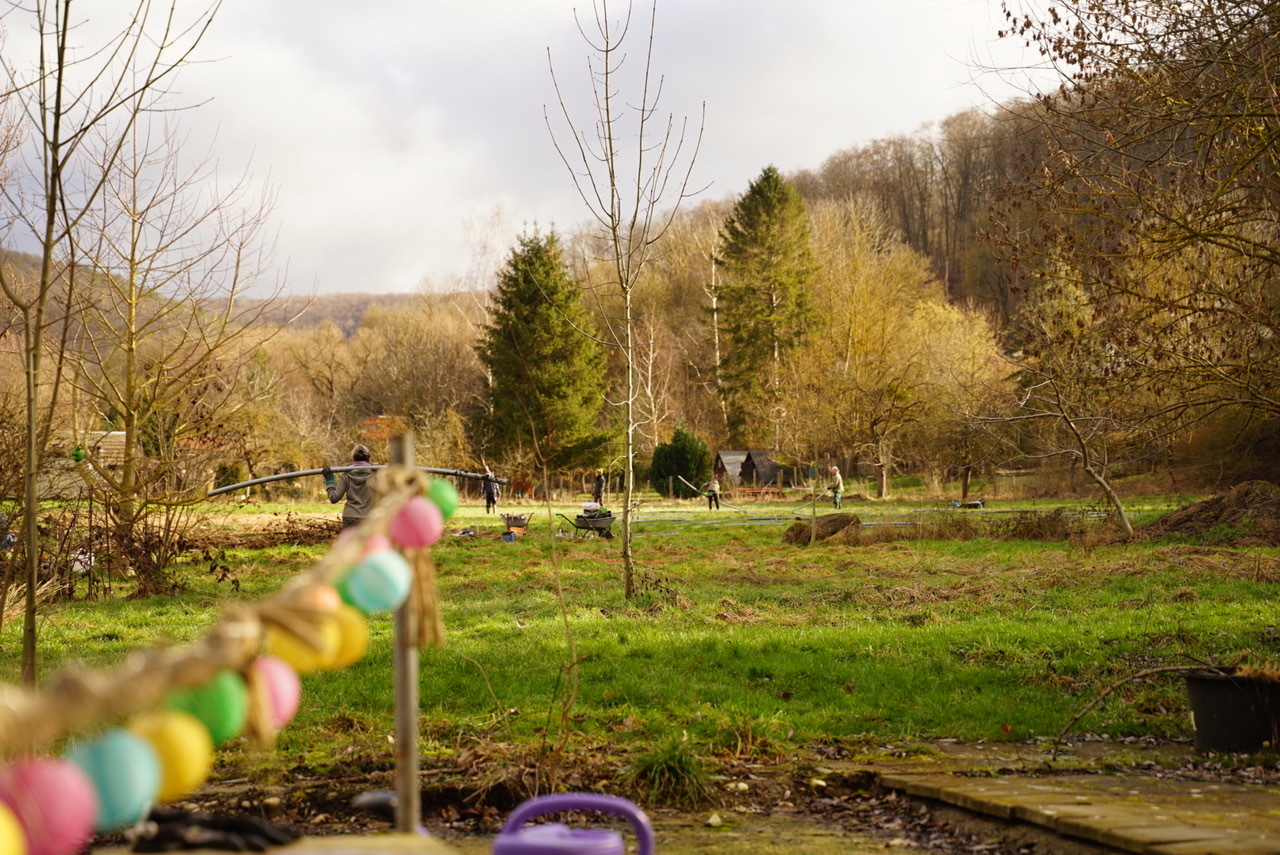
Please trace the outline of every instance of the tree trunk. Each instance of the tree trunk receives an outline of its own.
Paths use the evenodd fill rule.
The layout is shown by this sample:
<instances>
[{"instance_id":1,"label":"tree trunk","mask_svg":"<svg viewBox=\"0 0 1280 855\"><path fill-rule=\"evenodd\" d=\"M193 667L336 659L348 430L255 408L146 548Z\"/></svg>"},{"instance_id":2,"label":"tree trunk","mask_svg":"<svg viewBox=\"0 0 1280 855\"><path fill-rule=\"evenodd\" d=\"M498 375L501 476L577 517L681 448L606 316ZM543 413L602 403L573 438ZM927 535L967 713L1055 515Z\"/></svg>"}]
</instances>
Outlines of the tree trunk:
<instances>
[{"instance_id":1,"label":"tree trunk","mask_svg":"<svg viewBox=\"0 0 1280 855\"><path fill-rule=\"evenodd\" d=\"M727 402L724 393L722 377L722 358L718 317L718 292L716 280L716 266L713 259L711 267L711 285L707 292L710 301L714 356L714 376L717 401L721 412L724 428L727 434L729 430L729 418Z\"/></svg>"},{"instance_id":2,"label":"tree trunk","mask_svg":"<svg viewBox=\"0 0 1280 855\"><path fill-rule=\"evenodd\" d=\"M34 686L37 682L37 601L39 545L37 526L37 515L39 499L37 479L39 459L37 442L38 430L39 353L40 341L39 329L32 329L43 321L32 318L32 311L24 311L25 343L24 366L26 377L26 449L24 465L24 501L23 514L25 561L25 585L24 619L22 635L21 680L25 686Z\"/></svg>"},{"instance_id":3,"label":"tree trunk","mask_svg":"<svg viewBox=\"0 0 1280 855\"><path fill-rule=\"evenodd\" d=\"M889 440L881 438L877 443L876 449L877 487L877 497L887 499L891 497L892 489L891 481L892 473L892 456L889 452Z\"/></svg>"},{"instance_id":4,"label":"tree trunk","mask_svg":"<svg viewBox=\"0 0 1280 855\"><path fill-rule=\"evenodd\" d=\"M634 487L634 447L635 423L634 408L635 386L633 311L632 288L624 286L624 357L626 377L625 382L624 408L626 424L624 447L625 467L624 474L622 532L622 547L624 594L625 599L632 599L636 594L632 548L631 524Z\"/></svg>"},{"instance_id":5,"label":"tree trunk","mask_svg":"<svg viewBox=\"0 0 1280 855\"><path fill-rule=\"evenodd\" d=\"M1121 499L1107 479L1104 471L1089 465L1084 468L1090 477L1102 490L1108 502L1116 512L1120 524L1126 535L1131 539L1134 535L1134 529Z\"/></svg>"}]
</instances>

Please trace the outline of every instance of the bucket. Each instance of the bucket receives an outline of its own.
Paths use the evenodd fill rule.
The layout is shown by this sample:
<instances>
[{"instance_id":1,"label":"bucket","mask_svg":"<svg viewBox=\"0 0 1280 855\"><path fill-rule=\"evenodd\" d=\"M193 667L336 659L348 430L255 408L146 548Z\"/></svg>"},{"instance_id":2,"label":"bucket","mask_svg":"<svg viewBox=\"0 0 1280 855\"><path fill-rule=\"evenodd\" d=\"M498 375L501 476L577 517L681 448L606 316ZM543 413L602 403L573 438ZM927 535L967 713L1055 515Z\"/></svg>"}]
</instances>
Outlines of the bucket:
<instances>
[{"instance_id":1,"label":"bucket","mask_svg":"<svg viewBox=\"0 0 1280 855\"><path fill-rule=\"evenodd\" d=\"M652 855L654 848L654 835L648 819L642 810L626 799L604 795L584 793L565 793L537 797L523 803L513 811L493 845L493 855L624 855L623 835L615 831L600 829L571 829L561 823L549 823L525 828L526 822L538 816L569 811L592 811L622 817L629 821L636 837L638 855Z\"/></svg>"},{"instance_id":2,"label":"bucket","mask_svg":"<svg viewBox=\"0 0 1280 855\"><path fill-rule=\"evenodd\" d=\"M1275 746L1280 744L1280 681L1256 676L1239 676L1231 668L1220 671L1195 671L1184 674L1194 728L1194 743L1197 750L1208 752L1238 753L1259 751L1268 744Z\"/></svg>"}]
</instances>

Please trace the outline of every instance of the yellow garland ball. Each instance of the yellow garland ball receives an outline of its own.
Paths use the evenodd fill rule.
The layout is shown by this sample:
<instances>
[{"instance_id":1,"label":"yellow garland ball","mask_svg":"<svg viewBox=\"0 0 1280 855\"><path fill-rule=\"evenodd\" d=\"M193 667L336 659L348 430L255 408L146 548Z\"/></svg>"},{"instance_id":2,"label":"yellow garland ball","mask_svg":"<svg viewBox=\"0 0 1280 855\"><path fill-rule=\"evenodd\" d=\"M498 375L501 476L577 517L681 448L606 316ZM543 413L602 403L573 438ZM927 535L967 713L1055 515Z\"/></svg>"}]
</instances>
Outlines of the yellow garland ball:
<instances>
[{"instance_id":1,"label":"yellow garland ball","mask_svg":"<svg viewBox=\"0 0 1280 855\"><path fill-rule=\"evenodd\" d=\"M27 855L28 850L27 841L21 825L14 813L7 805L0 803L0 851L9 855Z\"/></svg>"},{"instance_id":2,"label":"yellow garland ball","mask_svg":"<svg viewBox=\"0 0 1280 855\"><path fill-rule=\"evenodd\" d=\"M341 635L337 619L328 617L314 624L320 637L320 649L315 648L293 633L275 625L269 626L265 638L265 646L266 652L286 662L299 674L309 674L326 667L334 660L341 643Z\"/></svg>"},{"instance_id":3,"label":"yellow garland ball","mask_svg":"<svg viewBox=\"0 0 1280 855\"><path fill-rule=\"evenodd\" d=\"M181 711L161 709L139 715L129 722L128 729L150 743L160 760L161 780L157 800L162 803L173 801L191 792L205 780L211 770L214 756L213 742L207 727L192 715Z\"/></svg>"},{"instance_id":4,"label":"yellow garland ball","mask_svg":"<svg viewBox=\"0 0 1280 855\"><path fill-rule=\"evenodd\" d=\"M366 618L359 610L349 605L343 604L335 614L336 621L340 634L340 641L333 660L326 665L326 668L337 669L345 668L361 660L368 649L370 634Z\"/></svg>"}]
</instances>

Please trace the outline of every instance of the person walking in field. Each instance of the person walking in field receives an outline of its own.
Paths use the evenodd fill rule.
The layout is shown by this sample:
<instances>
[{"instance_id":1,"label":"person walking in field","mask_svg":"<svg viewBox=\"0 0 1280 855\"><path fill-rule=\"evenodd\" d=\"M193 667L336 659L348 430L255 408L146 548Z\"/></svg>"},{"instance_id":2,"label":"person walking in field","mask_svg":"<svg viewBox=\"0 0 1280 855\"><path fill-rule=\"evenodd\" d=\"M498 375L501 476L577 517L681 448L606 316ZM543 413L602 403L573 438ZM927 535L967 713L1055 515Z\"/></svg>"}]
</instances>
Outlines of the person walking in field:
<instances>
[{"instance_id":1,"label":"person walking in field","mask_svg":"<svg viewBox=\"0 0 1280 855\"><path fill-rule=\"evenodd\" d=\"M717 478L713 477L708 483L707 488L708 510L719 510L720 506L719 500L720 484Z\"/></svg>"},{"instance_id":2,"label":"person walking in field","mask_svg":"<svg viewBox=\"0 0 1280 855\"><path fill-rule=\"evenodd\" d=\"M352 467L359 467L343 473L336 480L332 468L325 466L322 471L326 492L330 503L336 503L346 498L342 516L342 525L344 529L358 526L371 511L374 504L374 499L371 481L376 471L370 463L371 454L367 446L358 443L352 450Z\"/></svg>"},{"instance_id":3,"label":"person walking in field","mask_svg":"<svg viewBox=\"0 0 1280 855\"><path fill-rule=\"evenodd\" d=\"M486 468L484 475L481 481L482 496L484 497L486 513L491 513L495 511L499 493L499 484L491 470Z\"/></svg>"},{"instance_id":4,"label":"person walking in field","mask_svg":"<svg viewBox=\"0 0 1280 855\"><path fill-rule=\"evenodd\" d=\"M827 490L832 494L833 506L836 510L842 508L842 495L844 491L843 479L837 466L833 465L830 468L831 479Z\"/></svg>"},{"instance_id":5,"label":"person walking in field","mask_svg":"<svg viewBox=\"0 0 1280 855\"><path fill-rule=\"evenodd\" d=\"M603 498L606 485L606 478L602 468L595 469L595 476L593 484L592 501L598 504L603 504Z\"/></svg>"}]
</instances>

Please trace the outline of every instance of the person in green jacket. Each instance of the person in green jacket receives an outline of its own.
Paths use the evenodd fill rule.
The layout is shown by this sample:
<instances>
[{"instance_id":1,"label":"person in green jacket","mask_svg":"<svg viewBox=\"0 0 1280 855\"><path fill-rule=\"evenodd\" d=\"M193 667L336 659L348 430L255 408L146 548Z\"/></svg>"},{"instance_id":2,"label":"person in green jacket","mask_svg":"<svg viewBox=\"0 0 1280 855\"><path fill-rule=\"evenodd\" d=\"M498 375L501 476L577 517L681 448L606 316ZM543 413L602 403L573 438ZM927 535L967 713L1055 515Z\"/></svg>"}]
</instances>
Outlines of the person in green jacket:
<instances>
[{"instance_id":1,"label":"person in green jacket","mask_svg":"<svg viewBox=\"0 0 1280 855\"><path fill-rule=\"evenodd\" d=\"M358 443L352 450L352 466L359 467L343 473L336 480L330 467L325 466L322 471L328 498L331 503L336 503L346 498L342 516L342 525L343 529L358 526L371 511L374 505L374 499L371 481L376 471L370 462L371 455L368 447Z\"/></svg>"}]
</instances>

